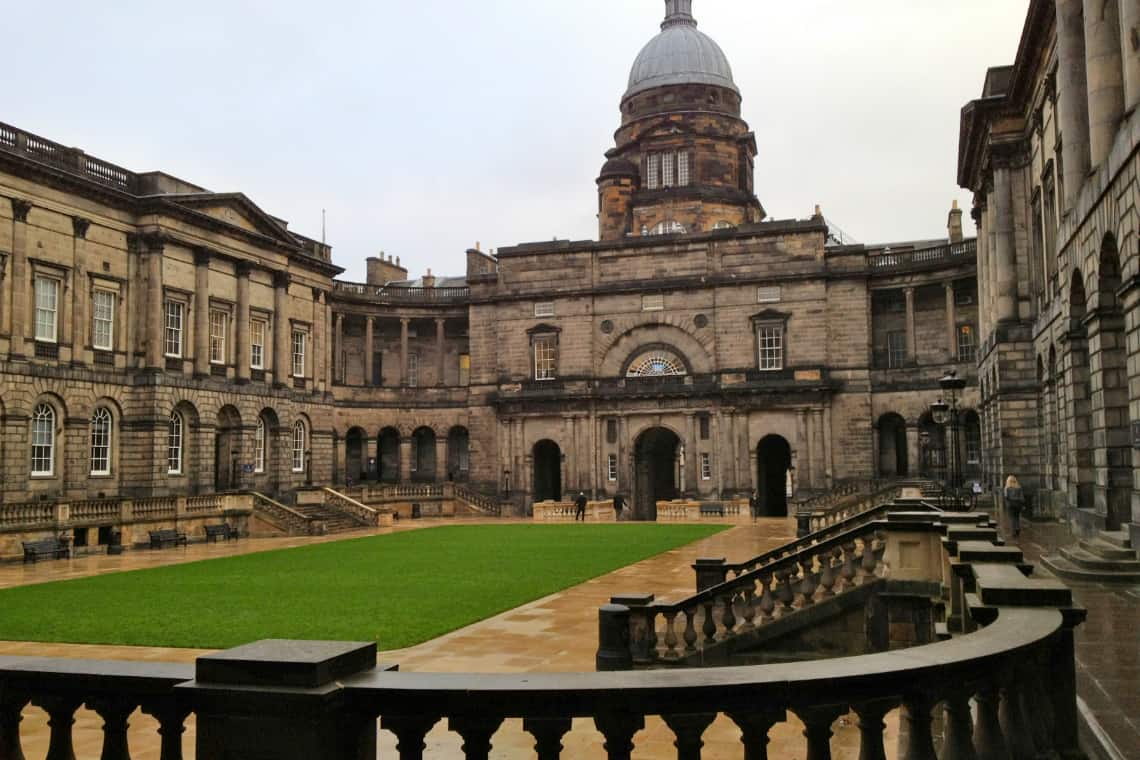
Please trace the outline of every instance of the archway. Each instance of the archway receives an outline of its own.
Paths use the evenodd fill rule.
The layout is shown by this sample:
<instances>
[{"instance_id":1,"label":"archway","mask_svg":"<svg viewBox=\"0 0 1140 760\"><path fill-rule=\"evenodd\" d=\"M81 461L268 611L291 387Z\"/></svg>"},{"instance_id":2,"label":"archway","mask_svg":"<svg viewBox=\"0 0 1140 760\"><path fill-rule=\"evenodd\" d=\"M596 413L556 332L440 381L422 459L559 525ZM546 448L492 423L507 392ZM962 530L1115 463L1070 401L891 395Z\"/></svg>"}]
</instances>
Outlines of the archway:
<instances>
[{"instance_id":1,"label":"archway","mask_svg":"<svg viewBox=\"0 0 1140 760\"><path fill-rule=\"evenodd\" d=\"M279 429L280 425L278 416L273 408L265 408L260 412L255 430L254 453L254 471L262 481L261 487L269 494L276 495L279 489L280 459Z\"/></svg>"},{"instance_id":2,"label":"archway","mask_svg":"<svg viewBox=\"0 0 1140 760\"><path fill-rule=\"evenodd\" d=\"M679 495L678 486L679 457L681 445L679 437L670 430L658 427L647 430L639 437L636 445L635 468L634 519L638 520L655 521L657 517L657 502L676 499Z\"/></svg>"},{"instance_id":3,"label":"archway","mask_svg":"<svg viewBox=\"0 0 1140 760\"><path fill-rule=\"evenodd\" d=\"M920 470L923 478L941 480L945 478L947 463L946 443L944 429L933 421L931 415L928 411L920 418L919 427L921 466Z\"/></svg>"},{"instance_id":4,"label":"archway","mask_svg":"<svg viewBox=\"0 0 1140 760\"><path fill-rule=\"evenodd\" d=\"M535 444L533 451L533 498L534 502L551 501L560 501L562 497L561 468L561 449L554 441L544 440Z\"/></svg>"},{"instance_id":5,"label":"archway","mask_svg":"<svg viewBox=\"0 0 1140 760\"><path fill-rule=\"evenodd\" d=\"M761 440L757 447L757 490L760 500L760 515L768 517L786 517L788 513L789 479L792 461L792 450L787 440L777 435L769 435Z\"/></svg>"},{"instance_id":6,"label":"archway","mask_svg":"<svg viewBox=\"0 0 1140 760\"><path fill-rule=\"evenodd\" d=\"M368 475L365 457L366 450L365 439L365 433L360 427L354 427L347 432L345 440L345 471L346 483L352 484L361 482L367 479Z\"/></svg>"},{"instance_id":7,"label":"archway","mask_svg":"<svg viewBox=\"0 0 1140 760\"><path fill-rule=\"evenodd\" d=\"M464 482L468 480L470 468L469 449L469 432L465 427L457 426L450 430L448 436L448 451L447 474L448 480Z\"/></svg>"},{"instance_id":8,"label":"archway","mask_svg":"<svg viewBox=\"0 0 1140 760\"><path fill-rule=\"evenodd\" d=\"M241 415L233 405L226 405L218 412L215 433L214 449L215 453L215 491L227 491L237 488L240 482L241 428Z\"/></svg>"},{"instance_id":9,"label":"archway","mask_svg":"<svg viewBox=\"0 0 1140 760\"><path fill-rule=\"evenodd\" d=\"M906 432L906 422L902 416L893 412L882 415L878 423L879 453L878 471L881 477L888 478L909 476L908 448Z\"/></svg>"},{"instance_id":10,"label":"archway","mask_svg":"<svg viewBox=\"0 0 1140 760\"><path fill-rule=\"evenodd\" d=\"M400 432L393 428L385 428L380 433L378 439L379 480L384 483L398 483L400 479Z\"/></svg>"},{"instance_id":11,"label":"archway","mask_svg":"<svg viewBox=\"0 0 1140 760\"><path fill-rule=\"evenodd\" d=\"M437 473L436 442L436 434L431 428L423 427L416 430L413 434L413 465L412 480L418 482L435 482Z\"/></svg>"},{"instance_id":12,"label":"archway","mask_svg":"<svg viewBox=\"0 0 1140 760\"><path fill-rule=\"evenodd\" d=\"M971 409L961 413L961 456L963 477L970 480L980 480L982 476L982 460L981 425L980 418L976 411Z\"/></svg>"}]
</instances>

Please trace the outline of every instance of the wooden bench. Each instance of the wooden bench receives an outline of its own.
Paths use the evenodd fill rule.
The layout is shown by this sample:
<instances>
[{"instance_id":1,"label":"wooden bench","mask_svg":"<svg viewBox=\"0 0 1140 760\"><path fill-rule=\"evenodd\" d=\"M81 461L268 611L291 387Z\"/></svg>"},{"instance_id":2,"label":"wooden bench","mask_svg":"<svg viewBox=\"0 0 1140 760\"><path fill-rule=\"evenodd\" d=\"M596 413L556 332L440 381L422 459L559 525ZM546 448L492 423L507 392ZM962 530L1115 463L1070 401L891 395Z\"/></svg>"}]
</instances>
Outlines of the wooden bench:
<instances>
[{"instance_id":1,"label":"wooden bench","mask_svg":"<svg viewBox=\"0 0 1140 760\"><path fill-rule=\"evenodd\" d=\"M30 561L34 563L42 556L57 559L65 559L70 558L70 542L64 539L52 538L22 542L25 563Z\"/></svg>"},{"instance_id":2,"label":"wooden bench","mask_svg":"<svg viewBox=\"0 0 1140 760\"><path fill-rule=\"evenodd\" d=\"M155 549L161 549L167 546L188 545L187 537L185 533L181 531L170 529L164 529L155 531L149 531L150 543L150 548Z\"/></svg>"},{"instance_id":3,"label":"wooden bench","mask_svg":"<svg viewBox=\"0 0 1140 760\"><path fill-rule=\"evenodd\" d=\"M215 542L220 538L226 541L239 539L239 533L237 529L225 523L214 525L205 525L206 542Z\"/></svg>"}]
</instances>

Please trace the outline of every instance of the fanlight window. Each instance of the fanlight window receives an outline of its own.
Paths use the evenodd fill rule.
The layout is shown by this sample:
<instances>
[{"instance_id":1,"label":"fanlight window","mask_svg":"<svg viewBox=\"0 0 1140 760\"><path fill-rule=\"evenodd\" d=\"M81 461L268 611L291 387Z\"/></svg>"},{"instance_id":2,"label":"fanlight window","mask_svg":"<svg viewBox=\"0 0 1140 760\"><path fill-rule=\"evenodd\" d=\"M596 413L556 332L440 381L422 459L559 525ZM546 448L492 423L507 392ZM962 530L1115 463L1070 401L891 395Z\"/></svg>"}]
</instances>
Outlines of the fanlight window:
<instances>
[{"instance_id":1,"label":"fanlight window","mask_svg":"<svg viewBox=\"0 0 1140 760\"><path fill-rule=\"evenodd\" d=\"M686 375L687 371L683 362L675 356L666 352L656 351L638 358L630 367L628 377L649 377L682 376Z\"/></svg>"}]
</instances>

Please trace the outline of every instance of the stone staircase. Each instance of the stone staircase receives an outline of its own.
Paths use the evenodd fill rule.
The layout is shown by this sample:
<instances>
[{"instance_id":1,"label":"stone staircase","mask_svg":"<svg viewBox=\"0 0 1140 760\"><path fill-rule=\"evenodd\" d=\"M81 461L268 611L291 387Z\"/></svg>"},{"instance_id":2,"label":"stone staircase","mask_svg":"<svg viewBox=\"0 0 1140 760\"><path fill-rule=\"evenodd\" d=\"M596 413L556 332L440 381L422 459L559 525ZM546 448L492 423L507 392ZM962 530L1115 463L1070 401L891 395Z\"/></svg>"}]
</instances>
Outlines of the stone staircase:
<instances>
[{"instance_id":1,"label":"stone staircase","mask_svg":"<svg viewBox=\"0 0 1140 760\"><path fill-rule=\"evenodd\" d=\"M1101 532L1097 537L1079 541L1077 545L1062 548L1059 555L1043 557L1040 562L1058 577L1075 581L1100 582L1140 583L1140 557L1126 532Z\"/></svg>"},{"instance_id":2,"label":"stone staircase","mask_svg":"<svg viewBox=\"0 0 1140 760\"><path fill-rule=\"evenodd\" d=\"M310 519L320 521L324 524L327 533L331 534L359 530L365 526L352 515L329 506L321 504L299 504L292 507L292 509Z\"/></svg>"}]
</instances>

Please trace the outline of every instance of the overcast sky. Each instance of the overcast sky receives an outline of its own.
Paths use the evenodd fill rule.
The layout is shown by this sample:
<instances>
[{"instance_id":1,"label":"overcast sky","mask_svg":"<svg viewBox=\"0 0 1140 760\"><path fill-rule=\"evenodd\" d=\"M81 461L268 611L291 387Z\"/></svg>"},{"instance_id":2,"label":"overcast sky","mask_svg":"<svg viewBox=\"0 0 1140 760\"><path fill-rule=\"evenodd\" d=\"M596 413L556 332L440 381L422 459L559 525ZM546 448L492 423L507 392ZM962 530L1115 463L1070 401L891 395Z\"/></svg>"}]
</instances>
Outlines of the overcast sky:
<instances>
[{"instance_id":1,"label":"overcast sky","mask_svg":"<svg viewBox=\"0 0 1140 760\"><path fill-rule=\"evenodd\" d=\"M118 0L112 3L56 2L7 4L0 119L137 171L162 170L215 191L241 191L303 235L321 236L321 209L328 209L328 239L347 279L363 279L365 257L381 251L400 256L413 273L462 274L464 250L481 240L484 250L526 241L597 237L595 178L620 122L619 104L637 51L656 34L665 9L662 0L323 0L198 0L188 3ZM959 109L979 94L987 66L1012 63L1026 11L1026 0L694 0L694 16L727 53L744 98L744 116L757 135L756 191L772 218L808 217L817 202L832 221L861 243L943 236L951 200L971 201L955 182Z\"/></svg>"}]
</instances>

